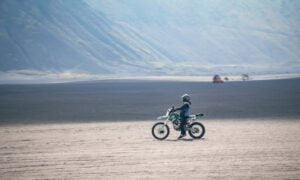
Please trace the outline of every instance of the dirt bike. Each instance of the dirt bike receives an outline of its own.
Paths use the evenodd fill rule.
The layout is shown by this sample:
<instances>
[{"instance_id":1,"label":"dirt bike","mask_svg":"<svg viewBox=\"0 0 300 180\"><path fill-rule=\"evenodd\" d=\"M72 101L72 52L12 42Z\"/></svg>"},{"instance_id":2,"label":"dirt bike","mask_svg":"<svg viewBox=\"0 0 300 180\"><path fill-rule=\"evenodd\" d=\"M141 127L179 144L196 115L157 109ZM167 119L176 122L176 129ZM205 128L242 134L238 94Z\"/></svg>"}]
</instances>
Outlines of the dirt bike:
<instances>
[{"instance_id":1,"label":"dirt bike","mask_svg":"<svg viewBox=\"0 0 300 180\"><path fill-rule=\"evenodd\" d=\"M164 122L159 122L154 124L152 128L152 133L153 137L159 140L163 140L167 138L169 136L170 130L168 123L172 123L174 130L179 131L180 131L179 126L180 128L180 116L178 113L174 112L174 108L172 108L167 110L166 115L158 117L157 119L160 120L164 120ZM195 115L190 115L185 126L185 130L188 131L188 132L191 137L195 139L199 139L203 137L205 133L205 129L204 125L199 122L194 122L205 115L201 114L197 114Z\"/></svg>"}]
</instances>

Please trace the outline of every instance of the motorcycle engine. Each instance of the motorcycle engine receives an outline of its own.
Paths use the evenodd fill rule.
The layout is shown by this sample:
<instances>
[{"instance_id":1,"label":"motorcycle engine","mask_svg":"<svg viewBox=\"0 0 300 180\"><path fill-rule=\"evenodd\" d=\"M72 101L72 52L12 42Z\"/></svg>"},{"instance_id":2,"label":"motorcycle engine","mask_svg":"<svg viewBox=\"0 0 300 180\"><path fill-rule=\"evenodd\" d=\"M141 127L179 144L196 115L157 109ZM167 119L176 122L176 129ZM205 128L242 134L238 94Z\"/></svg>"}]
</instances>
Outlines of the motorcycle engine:
<instances>
[{"instance_id":1,"label":"motorcycle engine","mask_svg":"<svg viewBox=\"0 0 300 180\"><path fill-rule=\"evenodd\" d=\"M173 124L173 128L178 131L179 131L180 119L180 118L179 114L175 113L174 113L170 115L170 120L171 120Z\"/></svg>"},{"instance_id":2,"label":"motorcycle engine","mask_svg":"<svg viewBox=\"0 0 300 180\"><path fill-rule=\"evenodd\" d=\"M178 120L174 120L173 123L173 128L178 131L179 131L180 121Z\"/></svg>"}]
</instances>

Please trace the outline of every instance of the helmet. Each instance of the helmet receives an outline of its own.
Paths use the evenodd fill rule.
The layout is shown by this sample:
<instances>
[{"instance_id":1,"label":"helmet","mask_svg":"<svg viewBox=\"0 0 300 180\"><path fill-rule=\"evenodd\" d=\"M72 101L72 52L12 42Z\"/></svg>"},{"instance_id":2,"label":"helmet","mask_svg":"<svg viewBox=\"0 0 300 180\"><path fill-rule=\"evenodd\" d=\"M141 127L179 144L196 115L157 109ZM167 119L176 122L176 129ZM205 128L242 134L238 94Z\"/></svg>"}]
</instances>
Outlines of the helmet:
<instances>
[{"instance_id":1,"label":"helmet","mask_svg":"<svg viewBox=\"0 0 300 180\"><path fill-rule=\"evenodd\" d=\"M187 102L191 101L190 100L190 96L188 94L184 94L181 96L182 100L182 101Z\"/></svg>"}]
</instances>

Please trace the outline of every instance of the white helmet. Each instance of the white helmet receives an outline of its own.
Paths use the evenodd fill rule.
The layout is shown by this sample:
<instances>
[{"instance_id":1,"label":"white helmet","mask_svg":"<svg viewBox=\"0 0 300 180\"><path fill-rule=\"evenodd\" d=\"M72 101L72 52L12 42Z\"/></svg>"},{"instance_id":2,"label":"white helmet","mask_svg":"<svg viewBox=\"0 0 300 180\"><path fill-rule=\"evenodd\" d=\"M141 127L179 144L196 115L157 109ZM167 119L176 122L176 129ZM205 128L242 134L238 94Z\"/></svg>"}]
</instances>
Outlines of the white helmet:
<instances>
[{"instance_id":1,"label":"white helmet","mask_svg":"<svg viewBox=\"0 0 300 180\"><path fill-rule=\"evenodd\" d=\"M191 98L190 97L188 94L184 94L181 96L182 100L182 101L187 102L189 102Z\"/></svg>"}]
</instances>

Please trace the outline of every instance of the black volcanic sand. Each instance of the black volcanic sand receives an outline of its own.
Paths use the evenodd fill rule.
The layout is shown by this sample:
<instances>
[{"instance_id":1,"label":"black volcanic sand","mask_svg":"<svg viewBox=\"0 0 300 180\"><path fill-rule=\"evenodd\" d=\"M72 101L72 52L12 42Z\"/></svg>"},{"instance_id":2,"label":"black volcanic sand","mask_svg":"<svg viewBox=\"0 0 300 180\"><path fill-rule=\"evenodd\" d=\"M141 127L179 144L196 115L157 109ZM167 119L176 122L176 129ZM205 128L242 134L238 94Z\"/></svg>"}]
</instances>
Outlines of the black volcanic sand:
<instances>
[{"instance_id":1,"label":"black volcanic sand","mask_svg":"<svg viewBox=\"0 0 300 180\"><path fill-rule=\"evenodd\" d=\"M276 119L286 118L295 119L299 119L300 115L300 79L291 79L287 80L272 80L258 81L236 82L229 82L222 84L214 84L207 82L192 82L132 81L118 80L75 83L28 85L0 85L0 124L10 124L19 123L24 124L31 123L74 122L105 121L118 120L122 121L127 120L154 120L156 117L164 114L167 108L173 106L180 106L181 102L180 96L184 93L189 93L192 98L192 114L199 113L204 113L207 119L259 118Z\"/></svg>"}]
</instances>

